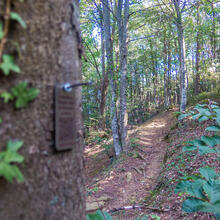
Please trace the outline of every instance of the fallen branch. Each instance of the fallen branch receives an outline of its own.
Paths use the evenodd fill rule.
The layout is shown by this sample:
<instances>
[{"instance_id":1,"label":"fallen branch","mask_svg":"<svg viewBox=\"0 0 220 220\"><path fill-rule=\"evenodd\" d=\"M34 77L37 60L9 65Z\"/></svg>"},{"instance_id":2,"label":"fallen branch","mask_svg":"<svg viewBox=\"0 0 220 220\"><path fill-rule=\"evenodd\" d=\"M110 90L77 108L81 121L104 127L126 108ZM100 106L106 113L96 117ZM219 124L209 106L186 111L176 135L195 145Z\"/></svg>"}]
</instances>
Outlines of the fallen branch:
<instances>
[{"instance_id":1,"label":"fallen branch","mask_svg":"<svg viewBox=\"0 0 220 220\"><path fill-rule=\"evenodd\" d=\"M112 213L124 210L130 210L134 209L132 210L136 209L141 210L145 209L146 211L146 209L159 212L167 212L171 210L167 209L163 209L151 207L144 206L134 205L132 206L126 206L118 208L114 208L114 209L108 211L108 213Z\"/></svg>"},{"instance_id":2,"label":"fallen branch","mask_svg":"<svg viewBox=\"0 0 220 220\"><path fill-rule=\"evenodd\" d=\"M143 173L140 169L133 167L131 168L134 169L137 173L142 174Z\"/></svg>"},{"instance_id":3,"label":"fallen branch","mask_svg":"<svg viewBox=\"0 0 220 220\"><path fill-rule=\"evenodd\" d=\"M114 208L114 209L108 211L108 213L112 213L123 210L140 209L139 210L143 209L143 206L134 205L132 206L126 206L118 208Z\"/></svg>"}]
</instances>

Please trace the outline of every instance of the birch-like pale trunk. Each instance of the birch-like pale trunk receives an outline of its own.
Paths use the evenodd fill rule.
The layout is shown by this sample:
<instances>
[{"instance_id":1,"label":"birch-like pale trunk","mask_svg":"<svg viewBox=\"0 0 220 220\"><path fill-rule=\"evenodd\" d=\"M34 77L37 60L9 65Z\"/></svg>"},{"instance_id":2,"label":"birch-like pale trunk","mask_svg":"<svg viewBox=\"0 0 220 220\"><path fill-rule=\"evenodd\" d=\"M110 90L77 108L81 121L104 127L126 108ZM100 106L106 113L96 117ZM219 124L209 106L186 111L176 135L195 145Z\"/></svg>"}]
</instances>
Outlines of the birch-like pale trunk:
<instances>
[{"instance_id":1,"label":"birch-like pale trunk","mask_svg":"<svg viewBox=\"0 0 220 220\"><path fill-rule=\"evenodd\" d=\"M183 30L182 17L182 13L180 7L180 1L178 0L173 0L174 6L175 6L176 18L176 23L178 35L179 53L179 64L180 80L181 90L180 95L181 93L180 102L180 111L185 111L187 102L187 92L186 77L185 58L185 47Z\"/></svg>"},{"instance_id":2,"label":"birch-like pale trunk","mask_svg":"<svg viewBox=\"0 0 220 220\"><path fill-rule=\"evenodd\" d=\"M216 37L216 23L215 25L216 15L214 6L214 2L213 1L209 1L210 5L211 5L212 15L212 26L211 37L212 53L212 58L215 62L216 56L216 48L217 44Z\"/></svg>"},{"instance_id":3,"label":"birch-like pale trunk","mask_svg":"<svg viewBox=\"0 0 220 220\"><path fill-rule=\"evenodd\" d=\"M111 31L110 12L109 1L107 0L102 0L103 9L104 27L105 41L105 45L107 64L107 74L109 75L110 79L111 91L112 95L111 106L111 112L112 128L112 132L114 147L117 158L119 156L122 150L120 143L119 136L119 132L117 114L117 108L116 104L117 98L116 90L116 86L114 82L114 72L113 53L113 45L111 37Z\"/></svg>"},{"instance_id":4,"label":"birch-like pale trunk","mask_svg":"<svg viewBox=\"0 0 220 220\"><path fill-rule=\"evenodd\" d=\"M195 95L197 95L200 91L200 55L201 45L200 41L201 35L200 36L200 31L198 28L196 36L196 67L195 84ZM199 9L199 5L197 8L197 28L200 24L200 20Z\"/></svg>"},{"instance_id":5,"label":"birch-like pale trunk","mask_svg":"<svg viewBox=\"0 0 220 220\"><path fill-rule=\"evenodd\" d=\"M167 92L168 94L167 93L168 97L168 105L172 104L171 103L171 93L172 89L171 78L171 51L170 44L170 40L168 39L167 51L168 55L168 62L167 60L168 64L167 62L168 68L168 85Z\"/></svg>"},{"instance_id":6,"label":"birch-like pale trunk","mask_svg":"<svg viewBox=\"0 0 220 220\"><path fill-rule=\"evenodd\" d=\"M181 24L181 27L178 28L178 34L180 49L179 55L180 59L180 67L181 83L180 82L181 87L181 91L180 106L180 111L185 111L187 102L187 87L186 76L185 59L185 44L183 34L183 29Z\"/></svg>"},{"instance_id":7,"label":"birch-like pale trunk","mask_svg":"<svg viewBox=\"0 0 220 220\"><path fill-rule=\"evenodd\" d=\"M128 28L129 10L129 0L118 0L118 6L117 21L118 25L119 41L120 61L120 129L121 139L122 149L126 151L127 148L129 144L128 142L127 127L128 118L127 111L127 99L126 95L127 81L127 54L128 56L127 41L128 36L127 32ZM124 17L122 14L122 7L124 10Z\"/></svg>"},{"instance_id":8,"label":"birch-like pale trunk","mask_svg":"<svg viewBox=\"0 0 220 220\"><path fill-rule=\"evenodd\" d=\"M101 55L102 73L102 79L101 92L100 109L99 107L100 113L100 118L99 125L103 130L105 127L105 113L104 115L105 110L106 100L108 84L109 84L108 78L108 74L105 69L105 42L104 25L102 20L101 25L101 51L102 55Z\"/></svg>"}]
</instances>

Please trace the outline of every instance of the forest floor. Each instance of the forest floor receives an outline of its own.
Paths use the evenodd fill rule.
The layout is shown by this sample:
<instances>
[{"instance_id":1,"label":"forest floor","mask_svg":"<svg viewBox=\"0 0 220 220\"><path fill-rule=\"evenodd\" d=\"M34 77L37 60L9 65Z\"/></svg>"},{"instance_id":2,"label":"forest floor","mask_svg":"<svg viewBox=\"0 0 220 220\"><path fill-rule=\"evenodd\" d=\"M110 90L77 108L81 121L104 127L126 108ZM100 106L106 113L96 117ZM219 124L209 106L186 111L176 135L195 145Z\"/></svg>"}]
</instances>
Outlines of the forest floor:
<instances>
[{"instance_id":1,"label":"forest floor","mask_svg":"<svg viewBox=\"0 0 220 220\"><path fill-rule=\"evenodd\" d=\"M192 138L200 136L204 133L204 127L193 121L186 121L182 124L178 123L173 110L161 113L139 126L133 126L129 131L129 135L131 143L131 147L129 151L116 160L111 158L112 153L110 148L112 140L100 139L86 147L85 152L86 174L87 206L87 211L90 212L99 209L108 211L113 211L111 215L116 219L125 220L123 219L133 220L139 217L148 216L148 219L167 219L171 220L188 219L188 220L195 219L212 219L212 215L194 213L192 214L182 213L181 206L184 196L177 195L173 192L180 177L190 172L198 170L202 161L205 165L209 165L211 160L218 168L218 163L215 158L204 157L191 154L181 154L181 146L183 142ZM141 207L140 209L119 210L121 207L137 205Z\"/></svg>"}]
</instances>

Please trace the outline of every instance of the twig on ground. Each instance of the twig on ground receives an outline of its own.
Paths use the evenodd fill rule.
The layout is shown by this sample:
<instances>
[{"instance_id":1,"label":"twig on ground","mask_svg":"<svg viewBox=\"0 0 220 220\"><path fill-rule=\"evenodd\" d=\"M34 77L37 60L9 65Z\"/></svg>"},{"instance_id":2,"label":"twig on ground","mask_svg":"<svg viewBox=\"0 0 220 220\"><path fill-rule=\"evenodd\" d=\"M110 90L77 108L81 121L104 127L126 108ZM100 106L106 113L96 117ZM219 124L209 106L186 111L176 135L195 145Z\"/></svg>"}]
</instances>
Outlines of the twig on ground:
<instances>
[{"instance_id":1,"label":"twig on ground","mask_svg":"<svg viewBox=\"0 0 220 220\"><path fill-rule=\"evenodd\" d=\"M136 209L140 210L144 209L148 209L153 211L162 212L167 212L171 210L167 209L163 209L151 207L144 206L134 205L132 206L126 206L118 208L114 208L114 209L108 211L108 213L112 213L124 210L129 210Z\"/></svg>"},{"instance_id":2,"label":"twig on ground","mask_svg":"<svg viewBox=\"0 0 220 220\"><path fill-rule=\"evenodd\" d=\"M132 167L138 174L142 174L142 171L140 169L133 167Z\"/></svg>"}]
</instances>

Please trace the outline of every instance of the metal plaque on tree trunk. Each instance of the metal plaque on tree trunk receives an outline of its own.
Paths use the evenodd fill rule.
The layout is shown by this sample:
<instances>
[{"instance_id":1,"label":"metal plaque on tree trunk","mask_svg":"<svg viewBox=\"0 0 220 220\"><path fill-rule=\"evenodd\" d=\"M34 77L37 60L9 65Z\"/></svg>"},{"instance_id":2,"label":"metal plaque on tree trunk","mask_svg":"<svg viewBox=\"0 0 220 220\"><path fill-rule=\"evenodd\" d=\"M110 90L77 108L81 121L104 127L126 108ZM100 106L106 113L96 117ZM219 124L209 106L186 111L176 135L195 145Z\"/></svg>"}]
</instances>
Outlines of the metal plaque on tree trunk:
<instances>
[{"instance_id":1,"label":"metal plaque on tree trunk","mask_svg":"<svg viewBox=\"0 0 220 220\"><path fill-rule=\"evenodd\" d=\"M55 88L55 146L57 151L62 151L72 149L74 141L74 132L73 128L74 122L74 94L72 89L68 91L68 90L63 89L65 85L61 84L57 84Z\"/></svg>"}]
</instances>

